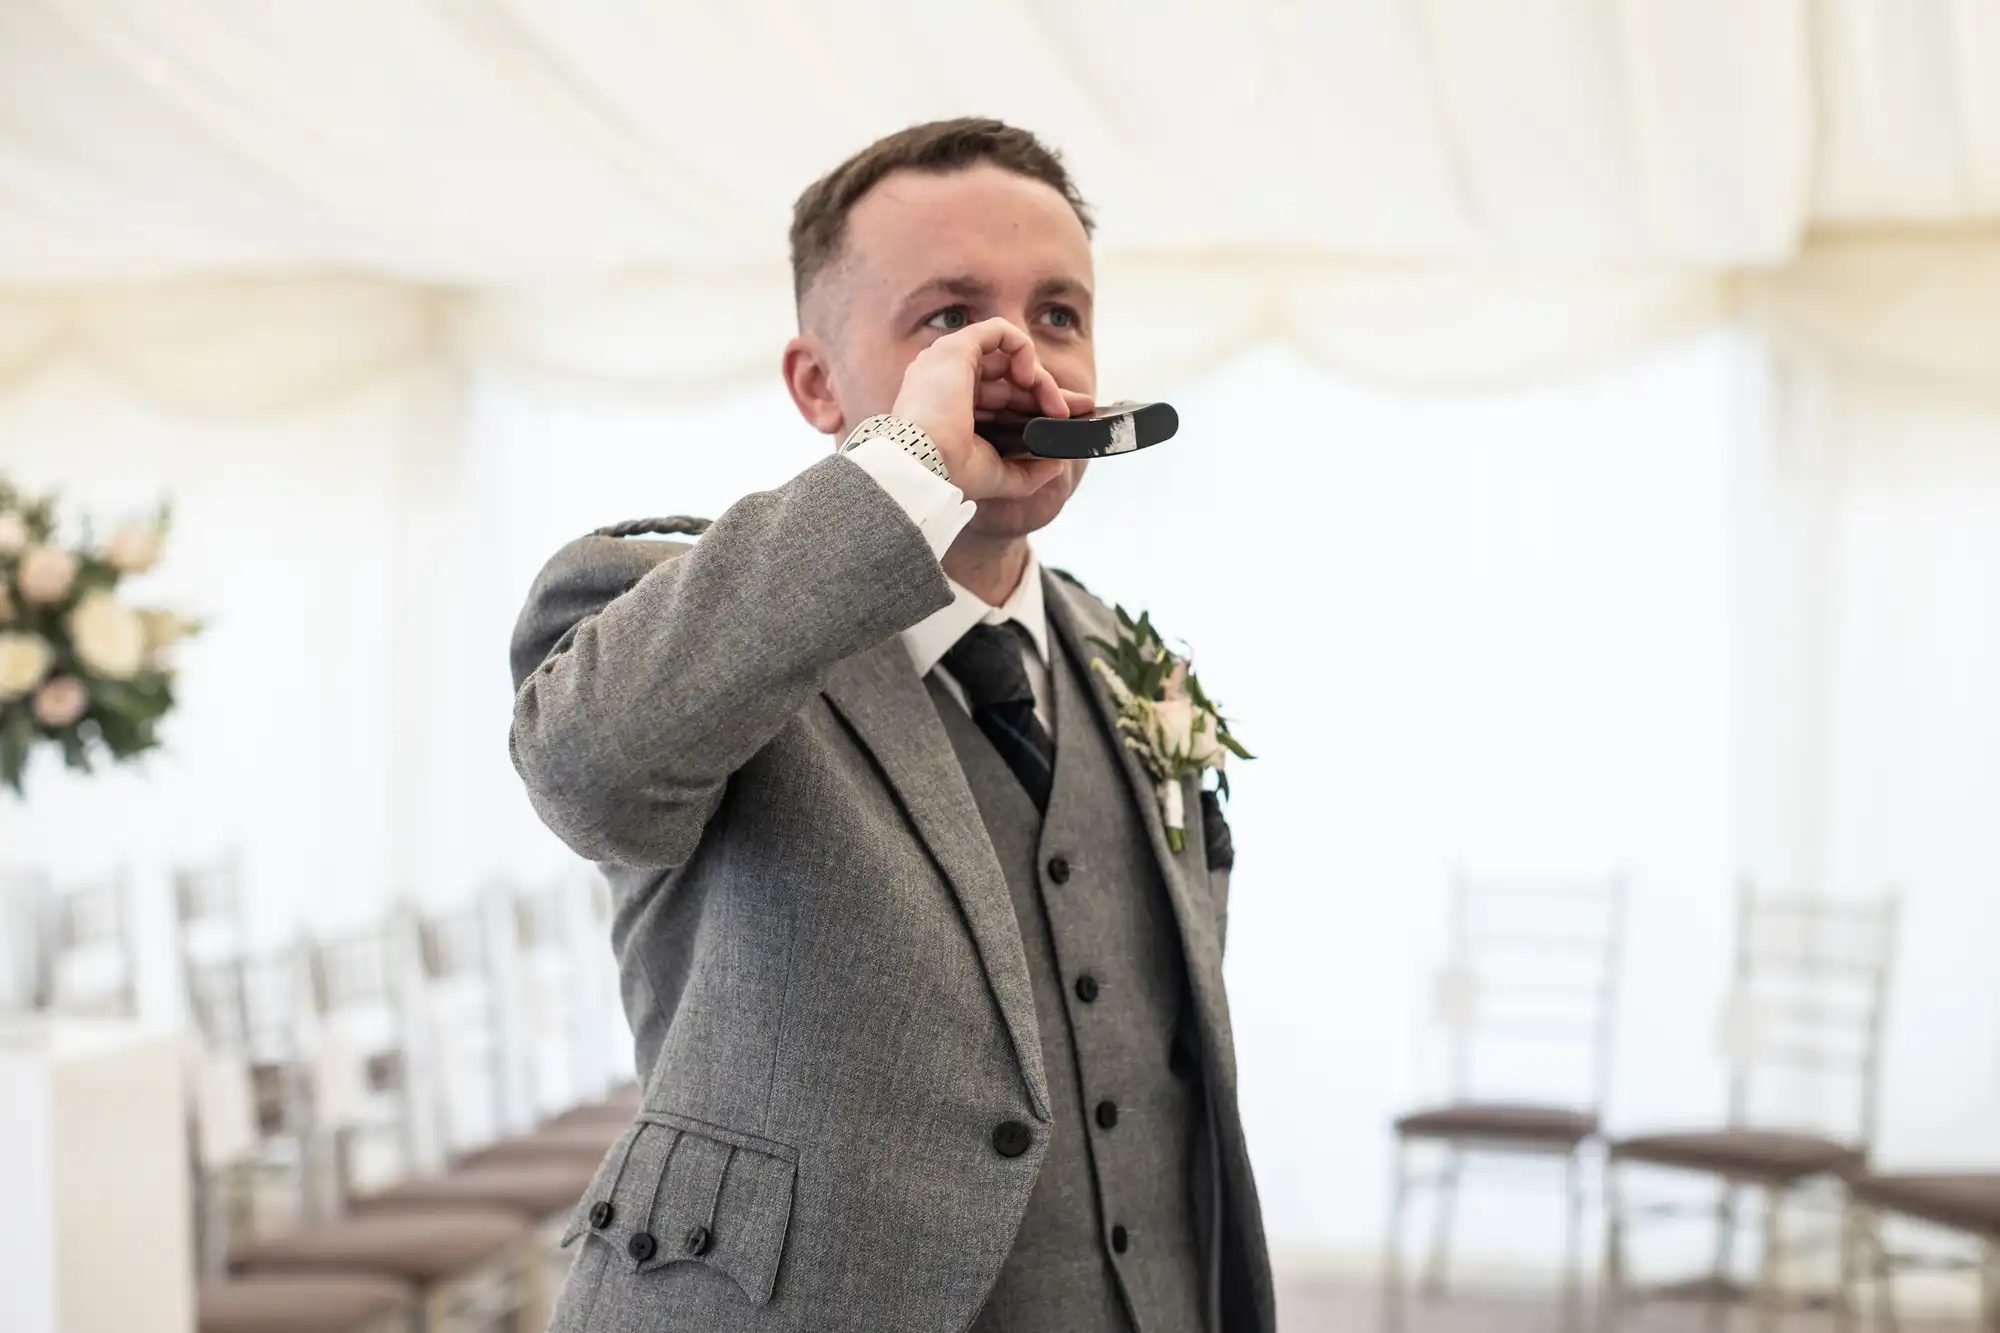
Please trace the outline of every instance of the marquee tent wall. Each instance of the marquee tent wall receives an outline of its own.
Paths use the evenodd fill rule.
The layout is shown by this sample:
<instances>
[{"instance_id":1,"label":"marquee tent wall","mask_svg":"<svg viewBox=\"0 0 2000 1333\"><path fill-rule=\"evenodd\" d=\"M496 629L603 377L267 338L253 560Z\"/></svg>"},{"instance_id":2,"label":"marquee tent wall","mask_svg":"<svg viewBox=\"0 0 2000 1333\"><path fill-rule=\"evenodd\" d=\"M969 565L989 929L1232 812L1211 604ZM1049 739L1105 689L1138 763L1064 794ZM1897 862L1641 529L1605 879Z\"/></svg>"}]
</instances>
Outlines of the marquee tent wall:
<instances>
[{"instance_id":1,"label":"marquee tent wall","mask_svg":"<svg viewBox=\"0 0 2000 1333\"><path fill-rule=\"evenodd\" d=\"M2000 925L2000 703L2000 7L1977 0L1093 0L621 3L20 0L0 6L0 468L108 513L176 495L181 535L158 585L215 623L186 653L187 707L159 764L87 785L41 767L28 807L0 807L0 859L139 861L155 889L175 856L244 845L271 931L370 909L392 891L447 898L488 874L561 864L506 768L500 641L532 569L559 540L637 508L710 512L818 454L774 384L792 315L783 234L797 190L870 137L926 117L983 112L1030 126L1061 146L1098 214L1101 383L1113 393L1172 394L1192 428L1174 451L1097 472L1047 553L1186 635L1266 756L1237 777L1239 873L1230 963L1250 1115L1280 1246L1365 1258L1379 1226L1385 1117L1423 1083L1418 1049L1449 857L1631 864L1639 891L1615 1124L1709 1115L1720 1105L1710 1026L1737 874L1852 893L1901 888L1908 922L1882 1150L1892 1165L2000 1158L2000 1000L1982 953ZM1467 1233L1490 1263L1552 1262L1502 1216Z\"/></svg>"}]
</instances>

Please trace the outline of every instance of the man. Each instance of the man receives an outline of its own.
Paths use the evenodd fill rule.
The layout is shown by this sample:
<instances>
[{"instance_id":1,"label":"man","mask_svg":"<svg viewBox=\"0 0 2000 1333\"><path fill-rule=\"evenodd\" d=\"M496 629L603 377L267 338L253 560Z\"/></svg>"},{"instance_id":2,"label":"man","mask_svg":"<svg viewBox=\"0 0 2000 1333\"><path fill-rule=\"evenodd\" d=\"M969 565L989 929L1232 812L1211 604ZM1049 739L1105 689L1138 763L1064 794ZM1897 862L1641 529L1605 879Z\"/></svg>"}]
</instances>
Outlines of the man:
<instances>
[{"instance_id":1,"label":"man","mask_svg":"<svg viewBox=\"0 0 2000 1333\"><path fill-rule=\"evenodd\" d=\"M639 1330L1062 1333L1236 1333L1273 1327L1269 1267L1236 1101L1234 1059L1220 972L1229 861L1227 831L1210 796L1178 854L1168 848L1150 781L1117 739L1088 638L1117 633L1105 604L1037 565L1026 536L1056 518L1085 465L998 456L973 430L990 414L1088 411L1095 387L1089 216L1057 157L1025 132L985 119L920 125L873 144L803 194L791 233L801 332L784 349L783 374L802 416L844 446L779 488L738 501L694 545L593 536L564 548L535 583L515 635L513 756L539 814L574 850L601 863L617 895L613 934L646 1093L637 1122L606 1160L568 1232L581 1245L553 1325L563 1333Z\"/></svg>"}]
</instances>

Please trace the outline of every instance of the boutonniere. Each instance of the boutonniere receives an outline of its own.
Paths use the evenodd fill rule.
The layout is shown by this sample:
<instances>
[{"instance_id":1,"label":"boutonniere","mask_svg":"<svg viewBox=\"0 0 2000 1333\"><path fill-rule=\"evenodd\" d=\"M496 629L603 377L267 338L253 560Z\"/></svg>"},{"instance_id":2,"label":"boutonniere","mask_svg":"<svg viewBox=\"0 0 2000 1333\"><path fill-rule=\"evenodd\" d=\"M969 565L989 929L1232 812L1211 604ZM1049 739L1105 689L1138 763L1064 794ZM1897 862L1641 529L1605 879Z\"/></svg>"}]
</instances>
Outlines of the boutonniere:
<instances>
[{"instance_id":1,"label":"boutonniere","mask_svg":"<svg viewBox=\"0 0 2000 1333\"><path fill-rule=\"evenodd\" d=\"M1229 785L1223 766L1229 753L1246 760L1254 758L1233 738L1217 706L1204 694L1187 656L1170 653L1145 612L1135 621L1118 605L1116 642L1093 637L1089 641L1111 657L1093 657L1090 667L1104 678L1119 708L1115 726L1153 780L1170 848L1179 853L1185 845L1182 777L1215 769L1218 793L1226 799Z\"/></svg>"}]
</instances>

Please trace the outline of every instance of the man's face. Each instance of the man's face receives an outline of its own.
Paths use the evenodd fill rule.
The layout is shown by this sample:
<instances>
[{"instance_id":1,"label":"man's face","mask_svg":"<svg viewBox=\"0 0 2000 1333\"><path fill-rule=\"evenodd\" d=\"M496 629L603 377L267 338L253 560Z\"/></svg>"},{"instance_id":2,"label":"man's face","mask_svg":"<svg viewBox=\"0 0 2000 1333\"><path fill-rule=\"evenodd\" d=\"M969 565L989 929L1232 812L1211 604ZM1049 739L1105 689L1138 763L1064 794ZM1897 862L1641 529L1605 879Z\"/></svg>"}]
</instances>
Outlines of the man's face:
<instances>
[{"instance_id":1,"label":"man's face","mask_svg":"<svg viewBox=\"0 0 2000 1333\"><path fill-rule=\"evenodd\" d=\"M849 215L844 255L808 298L807 324L820 330L830 358L830 391L840 410L835 431L842 436L861 420L893 408L908 364L930 343L953 330L996 316L1014 323L1034 340L1038 355L1060 387L1094 394L1093 275L1089 241L1073 209L1058 191L1038 181L986 164L945 175L902 170L884 179L857 203ZM1051 522L1078 484L1086 464L1078 459L1036 492L1022 499L981 501L969 530L995 537L1025 535Z\"/></svg>"}]
</instances>

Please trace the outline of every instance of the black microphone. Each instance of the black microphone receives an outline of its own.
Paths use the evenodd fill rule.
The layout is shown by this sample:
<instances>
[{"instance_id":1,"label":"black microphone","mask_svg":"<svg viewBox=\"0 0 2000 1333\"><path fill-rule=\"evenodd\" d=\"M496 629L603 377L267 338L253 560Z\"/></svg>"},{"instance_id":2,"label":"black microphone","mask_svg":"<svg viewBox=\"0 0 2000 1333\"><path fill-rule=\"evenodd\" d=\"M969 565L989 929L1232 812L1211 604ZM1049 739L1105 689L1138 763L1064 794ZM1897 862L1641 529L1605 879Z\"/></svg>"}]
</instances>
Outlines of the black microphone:
<instances>
[{"instance_id":1,"label":"black microphone","mask_svg":"<svg viewBox=\"0 0 2000 1333\"><path fill-rule=\"evenodd\" d=\"M1178 414L1167 403L1123 401L1102 406L1087 416L1067 418L1005 416L975 423L974 430L1004 456L1028 455L1065 459L1092 459L1133 452L1172 438L1178 431Z\"/></svg>"}]
</instances>

